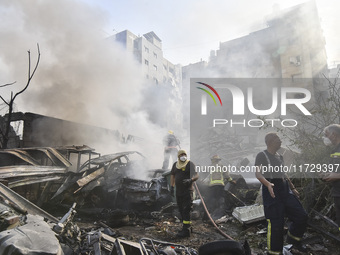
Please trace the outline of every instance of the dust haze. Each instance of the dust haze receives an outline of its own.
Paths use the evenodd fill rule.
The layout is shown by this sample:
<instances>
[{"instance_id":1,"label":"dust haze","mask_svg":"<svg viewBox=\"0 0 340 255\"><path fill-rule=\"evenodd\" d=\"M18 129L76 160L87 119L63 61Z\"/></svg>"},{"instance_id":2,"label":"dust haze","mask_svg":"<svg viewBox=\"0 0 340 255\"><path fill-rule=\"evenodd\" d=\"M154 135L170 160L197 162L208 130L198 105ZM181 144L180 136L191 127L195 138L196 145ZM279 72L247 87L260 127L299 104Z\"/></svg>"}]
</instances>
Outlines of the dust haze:
<instances>
[{"instance_id":1,"label":"dust haze","mask_svg":"<svg viewBox=\"0 0 340 255\"><path fill-rule=\"evenodd\" d=\"M62 0L58 1L30 1L21 0L17 1L1 1L0 12L3 21L0 25L0 68L1 72L0 84L5 84L16 81L15 85L2 89L1 94L5 99L9 99L11 90L15 93L19 91L27 84L28 60L27 50L31 51L31 67L35 64L37 56L37 42L40 47L41 59L38 69L27 91L16 99L16 111L31 112L58 118L119 131L125 136L129 134L141 137L142 141L130 145L100 141L96 144L87 144L103 154L129 150L138 150L148 157L152 156L152 166L160 169L163 157L161 140L168 130L157 124L157 115L151 121L149 113L145 111L150 103L151 107L161 108L150 101L145 101L146 90L153 86L144 80L140 69L130 53L125 51L119 44L105 39L107 36L102 29L108 21L108 14L104 11L77 1Z\"/></svg>"}]
</instances>

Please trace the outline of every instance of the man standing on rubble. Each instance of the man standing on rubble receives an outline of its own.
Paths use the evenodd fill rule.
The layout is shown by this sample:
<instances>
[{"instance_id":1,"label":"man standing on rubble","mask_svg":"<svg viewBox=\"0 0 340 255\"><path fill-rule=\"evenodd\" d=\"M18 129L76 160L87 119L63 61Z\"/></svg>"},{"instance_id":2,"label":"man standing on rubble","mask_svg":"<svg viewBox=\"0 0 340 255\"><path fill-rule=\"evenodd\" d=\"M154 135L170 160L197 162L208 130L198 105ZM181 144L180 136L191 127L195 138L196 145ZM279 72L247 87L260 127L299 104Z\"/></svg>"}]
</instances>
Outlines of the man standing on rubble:
<instances>
[{"instance_id":1,"label":"man standing on rubble","mask_svg":"<svg viewBox=\"0 0 340 255\"><path fill-rule=\"evenodd\" d=\"M169 130L167 135L163 138L164 150L164 159L162 167L162 169L168 169L169 165L169 161L170 157L171 156L173 163L176 160L178 151L177 146L180 147L180 142L174 134L172 130Z\"/></svg>"},{"instance_id":2,"label":"man standing on rubble","mask_svg":"<svg viewBox=\"0 0 340 255\"><path fill-rule=\"evenodd\" d=\"M257 154L255 161L255 165L257 166L256 177L262 184L262 192L264 211L267 222L267 242L268 254L282 254L283 248L284 222L285 214L291 222L287 235L287 242L293 245L294 248L300 251L306 251L306 247L301 243L301 239L306 229L308 216L297 197L298 193L291 181L288 178L283 171L273 171L273 169L277 169L283 166L283 157L277 153L281 146L281 141L276 133L268 133L265 137L265 142L267 146L267 149Z\"/></svg>"},{"instance_id":3,"label":"man standing on rubble","mask_svg":"<svg viewBox=\"0 0 340 255\"><path fill-rule=\"evenodd\" d=\"M198 175L195 171L195 167L194 163L188 160L186 150L178 150L178 161L173 164L171 171L171 185L170 189L171 195L174 195L174 188L176 185L176 199L178 208L182 219L183 225L182 230L175 236L181 238L185 237L189 237L192 231L191 224L191 213L193 206L193 183L198 179Z\"/></svg>"},{"instance_id":4,"label":"man standing on rubble","mask_svg":"<svg viewBox=\"0 0 340 255\"><path fill-rule=\"evenodd\" d=\"M230 176L228 172L224 172L222 171L222 167L223 166L218 163L222 160L220 159L219 155L215 155L211 157L211 165L212 167L209 173L209 177L208 200L208 208L213 215L215 210L220 208L224 214L225 209L225 190L224 192L225 184L225 180L226 180L233 185L237 184L236 183Z\"/></svg>"},{"instance_id":5,"label":"man standing on rubble","mask_svg":"<svg viewBox=\"0 0 340 255\"><path fill-rule=\"evenodd\" d=\"M328 173L323 176L323 180L332 184L332 194L334 202L334 205L336 213L336 222L338 225L340 232L340 168L340 125L336 124L328 125L324 130L324 135L323 139L326 146L330 146L333 145L334 147L330 155L329 164L329 168L331 164L332 166L332 172Z\"/></svg>"}]
</instances>

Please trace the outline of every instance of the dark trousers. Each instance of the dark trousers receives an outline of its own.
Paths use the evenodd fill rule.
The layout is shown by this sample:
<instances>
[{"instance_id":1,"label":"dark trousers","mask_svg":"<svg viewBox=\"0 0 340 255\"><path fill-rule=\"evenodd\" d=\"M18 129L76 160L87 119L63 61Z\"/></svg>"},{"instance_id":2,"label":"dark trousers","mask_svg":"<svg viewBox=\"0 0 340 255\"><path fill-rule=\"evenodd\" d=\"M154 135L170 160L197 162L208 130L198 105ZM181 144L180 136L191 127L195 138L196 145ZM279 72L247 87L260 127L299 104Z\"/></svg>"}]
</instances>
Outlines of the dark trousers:
<instances>
[{"instance_id":1,"label":"dark trousers","mask_svg":"<svg viewBox=\"0 0 340 255\"><path fill-rule=\"evenodd\" d=\"M210 212L212 212L216 209L219 208L223 208L225 207L224 190L224 186L222 185L213 185L208 187L208 194L207 199L208 197L207 206Z\"/></svg>"},{"instance_id":2,"label":"dark trousers","mask_svg":"<svg viewBox=\"0 0 340 255\"><path fill-rule=\"evenodd\" d=\"M192 192L188 192L184 194L179 196L176 196L177 204L183 222L183 226L190 226L191 224L191 216L190 214L193 208L193 194Z\"/></svg>"},{"instance_id":3,"label":"dark trousers","mask_svg":"<svg viewBox=\"0 0 340 255\"><path fill-rule=\"evenodd\" d=\"M282 252L283 248L284 224L284 218L286 215L291 223L289 227L288 235L294 240L298 242L300 241L306 229L308 217L306 212L302 206L299 200L293 194L287 193L284 198L275 198L275 202L271 203L268 205L264 204L264 208L265 216L267 220L267 238L268 254L277 254L277 252Z\"/></svg>"},{"instance_id":4,"label":"dark trousers","mask_svg":"<svg viewBox=\"0 0 340 255\"><path fill-rule=\"evenodd\" d=\"M168 148L164 150L164 159L162 167L162 169L168 169L169 167L169 160L171 156L173 163L177 161L177 158L178 154L177 156L178 151L177 148Z\"/></svg>"}]
</instances>

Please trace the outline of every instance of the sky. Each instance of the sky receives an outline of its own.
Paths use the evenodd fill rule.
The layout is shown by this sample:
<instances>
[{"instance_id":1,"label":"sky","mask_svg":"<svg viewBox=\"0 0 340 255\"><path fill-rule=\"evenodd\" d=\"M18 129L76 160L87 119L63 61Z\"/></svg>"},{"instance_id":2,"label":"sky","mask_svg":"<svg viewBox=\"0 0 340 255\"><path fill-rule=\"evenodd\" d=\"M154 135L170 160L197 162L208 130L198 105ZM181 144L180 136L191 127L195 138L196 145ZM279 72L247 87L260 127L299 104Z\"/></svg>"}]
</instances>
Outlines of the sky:
<instances>
[{"instance_id":1,"label":"sky","mask_svg":"<svg viewBox=\"0 0 340 255\"><path fill-rule=\"evenodd\" d=\"M12 86L0 88L0 95L8 101L11 94L19 91L27 84L28 61L28 50L31 54L31 68L37 59L37 44L39 44L41 57L37 71L28 88L15 102L15 111L31 112L120 131L126 135L131 134L153 141L158 144L152 148L162 153L162 136L167 132L167 128L159 126L149 118L147 109L164 107L156 105L149 93L153 88L143 82L143 75L135 59L123 50L121 46L105 39L116 33L127 29L140 36L153 30L162 41L164 57L174 64L185 65L208 59L211 50L217 50L220 43L240 37L265 27L265 17L270 15L274 7L284 9L306 1L296 0L275 1L267 0L249 1L243 0L236 1L224 0L174 0L170 1L154 0L57 0L0 0L0 85L15 82ZM340 20L338 0L316 0L325 39L329 64L340 63L340 38L338 34ZM6 106L0 102L2 113ZM151 95L159 98L161 95Z\"/></svg>"},{"instance_id":2,"label":"sky","mask_svg":"<svg viewBox=\"0 0 340 255\"><path fill-rule=\"evenodd\" d=\"M93 6L103 8L109 16L108 24L102 29L103 35L110 35L127 29L138 36L153 30L162 40L164 56L173 63L185 65L203 60L208 60L210 51L219 49L219 43L240 37L265 27L265 18L276 8L284 9L307 1L304 0L261 0L257 1L243 0L236 1L224 0L188 0L182 1L178 0L168 1L136 0L117 1L107 0L83 0ZM324 32L329 65L340 62L340 40L337 35L340 18L338 12L340 4L337 0L315 0Z\"/></svg>"}]
</instances>

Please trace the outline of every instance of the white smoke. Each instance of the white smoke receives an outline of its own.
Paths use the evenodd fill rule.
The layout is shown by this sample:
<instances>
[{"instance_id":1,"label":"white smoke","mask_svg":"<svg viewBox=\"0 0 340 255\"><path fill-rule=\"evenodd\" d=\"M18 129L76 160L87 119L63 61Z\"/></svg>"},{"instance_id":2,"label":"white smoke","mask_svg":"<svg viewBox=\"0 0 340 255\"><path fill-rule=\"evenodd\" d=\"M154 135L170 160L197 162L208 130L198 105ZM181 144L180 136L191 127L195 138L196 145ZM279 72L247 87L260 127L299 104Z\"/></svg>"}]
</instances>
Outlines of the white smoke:
<instances>
[{"instance_id":1,"label":"white smoke","mask_svg":"<svg viewBox=\"0 0 340 255\"><path fill-rule=\"evenodd\" d=\"M18 97L15 102L18 111L35 113L119 131L126 135L131 134L143 138L142 143L135 143L129 146L109 142L98 145L89 145L103 154L112 153L134 149L152 157L153 167L160 169L163 157L161 140L167 129L157 125L157 121L151 122L148 114L144 108L144 90L150 86L143 78L140 68L131 54L127 52L117 43L104 39L108 36L103 33L102 29L108 21L109 14L101 9L90 6L82 2L74 0L44 1L27 1L23 0L13 1L2 0L0 6L0 14L3 21L0 25L0 84L5 84L16 81L13 86L2 88L1 94L4 98L9 99L11 90L15 93L23 88L27 83L28 61L27 50L31 51L32 68L37 58L37 42L40 46L41 58L38 69L27 91Z\"/></svg>"}]
</instances>

